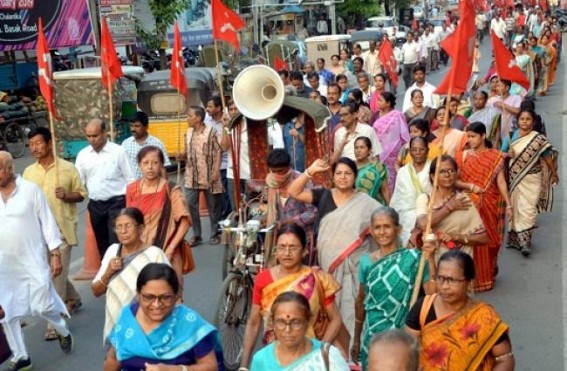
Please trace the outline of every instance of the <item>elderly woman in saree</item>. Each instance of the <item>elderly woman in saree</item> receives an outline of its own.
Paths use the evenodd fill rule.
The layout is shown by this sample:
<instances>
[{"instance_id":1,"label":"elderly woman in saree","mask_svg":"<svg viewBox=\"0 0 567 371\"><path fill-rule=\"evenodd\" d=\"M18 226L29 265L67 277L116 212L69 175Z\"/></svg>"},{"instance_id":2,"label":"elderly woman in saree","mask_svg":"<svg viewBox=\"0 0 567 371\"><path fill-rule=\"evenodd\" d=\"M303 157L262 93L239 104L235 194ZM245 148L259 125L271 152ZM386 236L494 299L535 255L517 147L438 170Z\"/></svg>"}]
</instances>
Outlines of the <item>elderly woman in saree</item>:
<instances>
[{"instance_id":1,"label":"elderly woman in saree","mask_svg":"<svg viewBox=\"0 0 567 371\"><path fill-rule=\"evenodd\" d=\"M418 337L421 347L420 367L422 371L456 370L499 371L514 371L515 363L509 333L509 327L491 306L469 296L475 277L474 264L470 256L459 250L452 250L442 255L438 262L436 280L437 294L428 295L417 301L408 314L406 322L406 331Z\"/></svg>"},{"instance_id":2,"label":"elderly woman in saree","mask_svg":"<svg viewBox=\"0 0 567 371\"><path fill-rule=\"evenodd\" d=\"M424 119L430 124L434 120L435 116L435 109L423 105L424 101L423 91L420 89L415 89L410 94L412 106L404 112L405 119L409 126L415 120L420 119Z\"/></svg>"},{"instance_id":3,"label":"elderly woman in saree","mask_svg":"<svg viewBox=\"0 0 567 371\"><path fill-rule=\"evenodd\" d=\"M340 286L334 278L317 267L306 267L301 262L308 252L307 247L306 232L296 224L289 224L279 230L276 240L276 256L279 263L271 268L263 271L257 275L254 284L252 307L250 316L247 322L244 338L243 355L240 363L241 367L249 367L252 354L255 346L262 322L263 320L263 344L269 344L276 340L272 315L274 300L284 292L293 291L304 295L309 302L311 312L306 328L306 337L315 338L322 341L333 342L337 336L342 326L342 321L335 300L336 293L340 290ZM329 318L328 324L323 333L319 332L322 327L321 318ZM343 349L346 355L347 349Z\"/></svg>"},{"instance_id":4,"label":"elderly woman in saree","mask_svg":"<svg viewBox=\"0 0 567 371\"><path fill-rule=\"evenodd\" d=\"M526 47L526 43L524 41L516 42L515 55L515 59L519 68L521 69L523 73L528 79L530 83L529 89L526 90L526 95L529 96L533 95L534 83L534 72L531 58L527 51Z\"/></svg>"},{"instance_id":5,"label":"elderly woman in saree","mask_svg":"<svg viewBox=\"0 0 567 371\"><path fill-rule=\"evenodd\" d=\"M506 138L503 144L502 150L510 155L509 170L509 176L511 200L513 211L513 222L509 232L508 247L515 248L521 251L524 256L529 256L531 252L531 241L533 231L536 227L536 221L538 213L551 211L553 199L553 187L559 183L559 177L554 159L557 155L548 139L543 135L533 130L534 123L536 116L535 112L528 110L521 110L518 119L518 129L511 135L511 147Z\"/></svg>"},{"instance_id":6,"label":"elderly woman in saree","mask_svg":"<svg viewBox=\"0 0 567 371\"><path fill-rule=\"evenodd\" d=\"M178 275L178 279L181 284L181 293L183 289L182 258L180 246L191 224L187 204L181 187L161 177L165 158L162 151L157 146L146 146L139 151L137 157L138 165L142 172L142 178L128 185L126 193L126 206L138 208L144 214L144 228L140 239L147 245L152 245L162 248Z\"/></svg>"},{"instance_id":7,"label":"elderly woman in saree","mask_svg":"<svg viewBox=\"0 0 567 371\"><path fill-rule=\"evenodd\" d=\"M101 266L92 283L91 288L95 297L99 297L106 293L105 321L103 333L103 344L108 348L108 337L124 306L128 305L136 296L136 281L139 274L144 267L150 263L169 263L168 259L161 248L144 243L142 239L144 228L144 216L138 208L124 208L118 215L115 221L115 229L119 243L109 246L101 262Z\"/></svg>"},{"instance_id":8,"label":"elderly woman in saree","mask_svg":"<svg viewBox=\"0 0 567 371\"><path fill-rule=\"evenodd\" d=\"M421 231L425 231L428 222L429 210L429 204L432 203L432 215L430 220L432 231L438 237L440 244L436 254L436 259L449 249L460 249L473 257L473 247L477 245L485 245L489 241L487 233L479 213L472 203L469 196L462 192L459 192L456 185L457 181L458 167L456 161L450 156L444 155L430 163L430 176L432 184L437 165L440 167L437 188L433 198L426 194L419 195L416 201L416 212L417 218L416 225Z\"/></svg>"},{"instance_id":9,"label":"elderly woman in saree","mask_svg":"<svg viewBox=\"0 0 567 371\"><path fill-rule=\"evenodd\" d=\"M435 138L435 137L430 131L429 123L423 119L415 119L409 126L410 138L420 137L424 138L427 144L427 159L432 160L440 155L438 146L431 143ZM399 151L396 164L396 170L398 173L400 168L412 162L413 160L410 154L410 146L408 142Z\"/></svg>"},{"instance_id":10,"label":"elderly woman in saree","mask_svg":"<svg viewBox=\"0 0 567 371\"><path fill-rule=\"evenodd\" d=\"M403 246L407 246L410 238L410 234L416 223L416 201L419 195L424 194L430 194L432 189L429 174L429 169L431 162L428 158L429 149L426 140L420 136L416 136L410 140L410 154L412 161L399 170L390 206L396 210L399 214L402 229L400 233L401 242Z\"/></svg>"},{"instance_id":11,"label":"elderly woman in saree","mask_svg":"<svg viewBox=\"0 0 567 371\"><path fill-rule=\"evenodd\" d=\"M354 143L354 150L358 172L355 185L358 190L364 192L382 204L389 205L391 196L388 184L388 169L377 159L373 159L371 142L368 137L358 137Z\"/></svg>"},{"instance_id":12,"label":"elderly woman in saree","mask_svg":"<svg viewBox=\"0 0 567 371\"><path fill-rule=\"evenodd\" d=\"M354 361L361 359L363 370L368 368L368 351L373 335L391 329L403 329L410 307L410 302L415 284L422 253L427 261L421 283L426 294L434 294L436 285L430 278L436 276L436 266L434 258L435 245L430 243L425 244L422 250L404 248L400 243L399 237L402 227L399 222L399 215L394 209L387 207L381 207L374 211L371 217L371 235L379 247L377 251L360 256L359 275L360 286L355 308L356 316L355 332L351 352L351 356Z\"/></svg>"},{"instance_id":13,"label":"elderly woman in saree","mask_svg":"<svg viewBox=\"0 0 567 371\"><path fill-rule=\"evenodd\" d=\"M318 210L318 230L317 243L319 263L323 270L333 275L342 288L337 297L337 301L342 319L349 333L353 335L355 322L354 309L354 303L359 289L358 274L358 262L361 255L369 251L372 243L369 233L369 222L372 211L381 205L365 193L356 191L355 184L357 173L356 164L352 160L343 157L333 164L331 169L327 161L318 159L298 178L289 186L288 192L291 197L300 201L316 205ZM332 169L334 188L328 189L304 189L309 179L315 174L327 172Z\"/></svg>"},{"instance_id":14,"label":"elderly woman in saree","mask_svg":"<svg viewBox=\"0 0 567 371\"><path fill-rule=\"evenodd\" d=\"M432 141L432 145L436 145L439 149L443 139L443 153L448 155L454 157L461 152L466 144L466 137L463 131L453 128L445 122L446 107L442 106L437 109L436 120L439 128L432 132L436 138Z\"/></svg>"},{"instance_id":15,"label":"elderly woman in saree","mask_svg":"<svg viewBox=\"0 0 567 371\"><path fill-rule=\"evenodd\" d=\"M408 127L403 114L399 111L395 110L396 98L391 92L384 92L379 99L379 105L380 111L378 119L373 123L373 127L382 146L382 151L380 154L381 161L387 166L389 173L389 187L392 192L395 184L396 174L395 167L399 150L409 141L410 137Z\"/></svg>"},{"instance_id":16,"label":"elderly woman in saree","mask_svg":"<svg viewBox=\"0 0 567 371\"><path fill-rule=\"evenodd\" d=\"M223 370L223 359L221 346L216 329L193 310L179 303L181 296L179 283L175 271L167 264L150 263L142 269L136 280L136 301L124 307L109 338L112 345L105 360L104 371L136 371L187 370L191 368L206 371Z\"/></svg>"},{"instance_id":17,"label":"elderly woman in saree","mask_svg":"<svg viewBox=\"0 0 567 371\"><path fill-rule=\"evenodd\" d=\"M494 282L497 271L497 260L505 228L505 210L510 221L513 216L512 208L504 173L504 157L501 151L491 148L491 144L486 138L486 127L480 122L473 122L466 129L469 149L464 151L461 156L457 158L460 170L460 188L470 192L470 198L479 212L489 237L489 242L485 245L474 245L474 258L476 274L475 291L478 292L490 290L494 287Z\"/></svg>"}]
</instances>

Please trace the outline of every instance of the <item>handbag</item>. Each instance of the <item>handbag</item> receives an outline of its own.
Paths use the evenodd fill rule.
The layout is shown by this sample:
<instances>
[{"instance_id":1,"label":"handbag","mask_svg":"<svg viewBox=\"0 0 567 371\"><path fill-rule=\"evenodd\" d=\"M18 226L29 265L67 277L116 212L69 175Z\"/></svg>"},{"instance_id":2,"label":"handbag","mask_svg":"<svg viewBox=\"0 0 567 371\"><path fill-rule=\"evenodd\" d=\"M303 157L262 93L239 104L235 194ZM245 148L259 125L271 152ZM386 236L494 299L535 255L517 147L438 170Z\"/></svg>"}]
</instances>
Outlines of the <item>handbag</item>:
<instances>
[{"instance_id":1,"label":"handbag","mask_svg":"<svg viewBox=\"0 0 567 371\"><path fill-rule=\"evenodd\" d=\"M158 225L156 236L154 241L154 245L159 246L166 246L165 240L171 216L171 205L170 190L176 186L175 182L168 181L167 186L167 197L165 201ZM193 271L196 267L192 252L191 244L184 238L176 249L180 249L182 261L182 273L187 274ZM176 223L175 230L179 227ZM175 236L175 232L170 235Z\"/></svg>"},{"instance_id":2,"label":"handbag","mask_svg":"<svg viewBox=\"0 0 567 371\"><path fill-rule=\"evenodd\" d=\"M325 310L325 301L324 288L317 275L316 271L312 271L315 277L317 289L320 302L320 309L313 327L315 335L317 339L322 339L330 322L330 318ZM348 356L351 336L343 322L341 320L341 326L337 335L332 343L335 346L340 350L342 354Z\"/></svg>"}]
</instances>

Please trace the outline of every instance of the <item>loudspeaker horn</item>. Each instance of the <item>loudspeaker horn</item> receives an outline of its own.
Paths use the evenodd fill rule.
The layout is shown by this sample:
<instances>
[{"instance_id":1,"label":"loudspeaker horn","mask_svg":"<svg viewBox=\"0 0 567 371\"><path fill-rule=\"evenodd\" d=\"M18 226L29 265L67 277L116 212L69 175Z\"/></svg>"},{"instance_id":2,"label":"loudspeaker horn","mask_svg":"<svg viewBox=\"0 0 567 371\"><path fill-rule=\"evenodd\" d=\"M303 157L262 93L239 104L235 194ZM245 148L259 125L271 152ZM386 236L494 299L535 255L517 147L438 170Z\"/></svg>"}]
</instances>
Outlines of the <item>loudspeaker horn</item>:
<instances>
[{"instance_id":1,"label":"loudspeaker horn","mask_svg":"<svg viewBox=\"0 0 567 371\"><path fill-rule=\"evenodd\" d=\"M279 111L283 104L285 96L285 91L283 82L277 72L271 68L263 65L254 65L244 69L236 78L233 85L233 99L238 110L246 117L255 120L264 120L273 116Z\"/></svg>"}]
</instances>

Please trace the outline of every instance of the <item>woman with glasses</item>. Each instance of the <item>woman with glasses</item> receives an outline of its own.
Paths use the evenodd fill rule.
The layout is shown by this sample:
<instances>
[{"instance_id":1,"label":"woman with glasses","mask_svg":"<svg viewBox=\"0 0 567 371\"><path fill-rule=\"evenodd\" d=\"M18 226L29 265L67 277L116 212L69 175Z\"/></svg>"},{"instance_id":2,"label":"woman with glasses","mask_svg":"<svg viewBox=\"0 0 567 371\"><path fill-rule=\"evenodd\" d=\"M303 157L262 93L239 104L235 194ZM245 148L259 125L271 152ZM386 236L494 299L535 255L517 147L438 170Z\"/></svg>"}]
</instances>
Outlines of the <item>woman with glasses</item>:
<instances>
[{"instance_id":1,"label":"woman with glasses","mask_svg":"<svg viewBox=\"0 0 567 371\"><path fill-rule=\"evenodd\" d=\"M456 185L458 169L456 161L448 155L444 155L432 161L429 172L431 181L433 185L436 168L440 166L437 188L432 199L428 194L420 194L416 201L416 212L417 218L416 225L421 231L425 231L429 213L429 204L432 203L431 227L432 233L436 234L439 241L439 248L436 253L436 259L446 251L456 249L473 256L473 247L477 245L485 245L489 240L485 227L479 213L471 201L468 195L458 190Z\"/></svg>"},{"instance_id":2,"label":"woman with glasses","mask_svg":"<svg viewBox=\"0 0 567 371\"><path fill-rule=\"evenodd\" d=\"M443 254L438 262L436 280L437 294L429 295L417 301L408 314L406 322L406 330L418 338L421 346L420 365L424 371L443 370L481 370L510 371L514 370L515 363L507 324L502 321L498 314L490 305L470 297L469 293L474 286L475 272L473 260L470 256L459 250L453 250Z\"/></svg>"},{"instance_id":3,"label":"woman with glasses","mask_svg":"<svg viewBox=\"0 0 567 371\"><path fill-rule=\"evenodd\" d=\"M193 310L179 303L180 295L180 285L175 271L167 264L150 263L143 268L135 281L136 289L136 300L123 308L109 338L112 345L105 360L104 371L136 371L140 370L153 371L178 370L184 371L193 369L207 371L223 370L222 353L216 329Z\"/></svg>"},{"instance_id":4,"label":"woman with glasses","mask_svg":"<svg viewBox=\"0 0 567 371\"><path fill-rule=\"evenodd\" d=\"M342 327L342 320L335 302L335 294L340 290L340 286L331 275L324 273L319 267L309 267L302 264L303 260L308 253L305 230L295 224L288 224L279 230L276 239L276 247L275 254L279 264L258 274L254 284L251 313L246 326L241 367L248 367L253 350L256 343L262 321L264 333L262 339L264 344L272 343L277 337L272 316L273 312L274 301L280 294L290 291L298 292L308 299L310 311L303 336L329 342L334 342Z\"/></svg>"},{"instance_id":5,"label":"woman with glasses","mask_svg":"<svg viewBox=\"0 0 567 371\"><path fill-rule=\"evenodd\" d=\"M410 306L410 302L418 270L422 252L417 249L408 249L401 246L400 235L402 227L400 223L398 213L390 207L380 207L372 213L370 230L373 238L378 246L378 250L361 256L359 263L359 275L360 287L355 305L356 319L351 356L354 361L361 360L363 369L368 369L368 352L372 338L375 334L392 329L402 329ZM425 268L422 283L426 294L435 293L435 284L429 277L435 277L436 271L434 256L435 245L427 243L422 250L427 262Z\"/></svg>"},{"instance_id":6,"label":"woman with glasses","mask_svg":"<svg viewBox=\"0 0 567 371\"><path fill-rule=\"evenodd\" d=\"M316 371L348 371L349 367L339 350L333 346L312 338L309 334L309 325L313 320L313 313L308 299L299 292L289 291L281 294L276 297L271 307L269 315L277 340L256 353L252 361L250 371L262 371L266 370L277 371L301 371L305 370Z\"/></svg>"},{"instance_id":7,"label":"woman with glasses","mask_svg":"<svg viewBox=\"0 0 567 371\"><path fill-rule=\"evenodd\" d=\"M162 177L165 159L162 151L157 146L145 146L137 154L138 165L142 173L142 178L128 185L126 193L126 206L138 208L144 215L144 227L141 239L147 244L162 248L178 275L179 281L183 290L182 258L180 246L191 224L186 199L180 186Z\"/></svg>"},{"instance_id":8,"label":"woman with glasses","mask_svg":"<svg viewBox=\"0 0 567 371\"><path fill-rule=\"evenodd\" d=\"M108 337L123 307L129 304L136 297L136 280L141 270L149 263L169 263L168 259L161 248L144 243L142 237L144 230L144 216L138 208L125 208L120 211L115 221L115 230L119 243L109 246L102 260L100 268L91 285L92 291L95 297L99 297L106 293L105 322L103 333L104 348L108 347Z\"/></svg>"}]
</instances>

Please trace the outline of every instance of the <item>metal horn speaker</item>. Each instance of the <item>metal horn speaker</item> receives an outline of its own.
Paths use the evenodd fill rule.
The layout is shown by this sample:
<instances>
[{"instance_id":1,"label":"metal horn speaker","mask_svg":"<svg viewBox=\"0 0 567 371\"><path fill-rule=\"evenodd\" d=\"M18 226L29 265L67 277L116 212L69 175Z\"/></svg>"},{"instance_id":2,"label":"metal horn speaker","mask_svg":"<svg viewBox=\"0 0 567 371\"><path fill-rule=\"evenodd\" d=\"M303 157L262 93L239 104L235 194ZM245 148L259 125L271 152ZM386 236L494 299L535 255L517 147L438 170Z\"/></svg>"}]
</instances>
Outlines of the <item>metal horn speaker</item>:
<instances>
[{"instance_id":1,"label":"metal horn speaker","mask_svg":"<svg viewBox=\"0 0 567 371\"><path fill-rule=\"evenodd\" d=\"M283 82L277 72L271 68L263 65L255 65L245 68L236 78L233 85L233 99L238 110L246 117L255 120L264 120L271 117L279 111L283 104L285 96L285 91Z\"/></svg>"}]
</instances>

